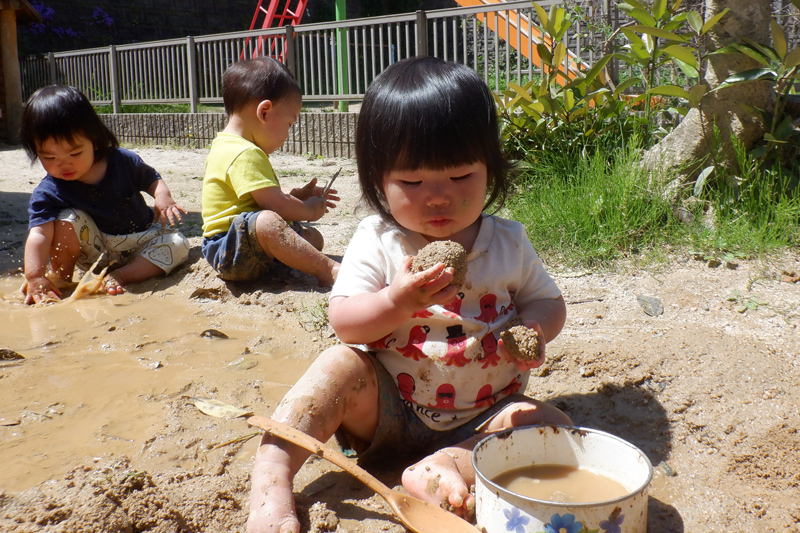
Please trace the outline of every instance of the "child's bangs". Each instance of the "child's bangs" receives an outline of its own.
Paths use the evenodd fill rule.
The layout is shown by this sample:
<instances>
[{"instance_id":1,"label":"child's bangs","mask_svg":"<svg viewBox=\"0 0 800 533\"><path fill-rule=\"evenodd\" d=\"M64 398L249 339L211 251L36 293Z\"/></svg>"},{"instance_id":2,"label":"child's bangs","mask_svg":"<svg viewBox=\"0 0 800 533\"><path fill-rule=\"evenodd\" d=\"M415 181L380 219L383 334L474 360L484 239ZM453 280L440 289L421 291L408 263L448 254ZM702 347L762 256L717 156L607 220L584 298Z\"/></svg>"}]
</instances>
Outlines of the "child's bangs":
<instances>
[{"instance_id":1,"label":"child's bangs","mask_svg":"<svg viewBox=\"0 0 800 533\"><path fill-rule=\"evenodd\" d=\"M397 136L396 141L393 145L393 151L396 155L388 166L390 169L412 171L423 168L434 170L438 170L471 164L479 161L487 163L491 157L486 153L487 141L485 137L486 127L465 129L455 125L439 128L432 128L425 124L426 120L422 121L413 125Z\"/></svg>"}]
</instances>

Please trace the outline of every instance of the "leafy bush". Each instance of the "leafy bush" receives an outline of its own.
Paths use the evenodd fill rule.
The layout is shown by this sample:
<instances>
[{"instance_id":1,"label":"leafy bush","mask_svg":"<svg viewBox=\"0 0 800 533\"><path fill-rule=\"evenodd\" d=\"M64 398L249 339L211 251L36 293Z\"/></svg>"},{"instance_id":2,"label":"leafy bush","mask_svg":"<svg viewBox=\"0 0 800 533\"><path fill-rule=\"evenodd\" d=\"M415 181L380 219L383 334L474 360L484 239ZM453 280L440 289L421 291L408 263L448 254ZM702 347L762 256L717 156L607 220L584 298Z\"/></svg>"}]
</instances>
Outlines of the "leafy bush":
<instances>
[{"instance_id":1,"label":"leafy bush","mask_svg":"<svg viewBox=\"0 0 800 533\"><path fill-rule=\"evenodd\" d=\"M629 0L618 6L639 23L620 27L609 39L624 38L625 42L612 53L602 56L589 68L576 58L569 58L563 39L579 15L578 11L569 12L553 3L548 14L534 2L543 37L536 47L541 63L542 78L532 80L521 86L509 82L498 98L498 105L502 118L504 143L510 156L523 160L535 160L543 153L555 150L576 156L592 156L598 149L613 153L637 133L644 148L648 147L657 139L653 125L659 112L671 106L674 113L686 114L689 107L696 106L707 89L697 83L703 61L701 40L726 12L721 13L704 24L698 12L679 11L681 0L669 4L664 0L655 0L652 5ZM633 66L636 74L615 86L605 73L605 67L613 58ZM660 72L673 63L684 73L685 86L658 84ZM685 99L688 105L672 106L670 99ZM627 95L627 91L636 91L634 96ZM662 129L660 136L668 132Z\"/></svg>"}]
</instances>

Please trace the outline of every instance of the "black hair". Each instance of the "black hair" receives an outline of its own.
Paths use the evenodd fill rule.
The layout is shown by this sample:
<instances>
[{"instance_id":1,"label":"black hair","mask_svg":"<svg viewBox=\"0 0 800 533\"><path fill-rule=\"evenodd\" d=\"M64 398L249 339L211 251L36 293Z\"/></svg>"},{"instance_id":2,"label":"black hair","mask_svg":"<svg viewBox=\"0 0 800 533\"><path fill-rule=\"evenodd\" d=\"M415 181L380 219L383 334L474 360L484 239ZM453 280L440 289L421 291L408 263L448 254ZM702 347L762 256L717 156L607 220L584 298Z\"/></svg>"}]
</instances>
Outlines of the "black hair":
<instances>
[{"instance_id":1,"label":"black hair","mask_svg":"<svg viewBox=\"0 0 800 533\"><path fill-rule=\"evenodd\" d=\"M497 114L493 94L476 72L467 66L431 57L408 58L391 65L375 79L366 92L358 118L356 132L356 157L362 193L366 202L386 220L393 220L387 205L383 187L384 178L393 170L441 169L479 162L486 164L488 174L488 192L484 209L496 202L499 209L508 193L508 174L513 166L504 156L500 139Z\"/></svg>"},{"instance_id":2,"label":"black hair","mask_svg":"<svg viewBox=\"0 0 800 533\"><path fill-rule=\"evenodd\" d=\"M298 83L285 65L275 59L267 57L257 57L235 63L225 70L222 80L222 94L225 111L229 116L241 110L252 101L259 101L269 100L276 102L288 96L301 96L301 90Z\"/></svg>"},{"instance_id":3,"label":"black hair","mask_svg":"<svg viewBox=\"0 0 800 533\"><path fill-rule=\"evenodd\" d=\"M119 143L115 135L102 121L86 96L77 88L65 85L49 85L39 89L32 94L24 106L21 121L20 134L22 145L33 163L38 157L36 148L50 138L72 142L77 134L84 136L92 142L96 160L105 159L109 149L118 147Z\"/></svg>"}]
</instances>

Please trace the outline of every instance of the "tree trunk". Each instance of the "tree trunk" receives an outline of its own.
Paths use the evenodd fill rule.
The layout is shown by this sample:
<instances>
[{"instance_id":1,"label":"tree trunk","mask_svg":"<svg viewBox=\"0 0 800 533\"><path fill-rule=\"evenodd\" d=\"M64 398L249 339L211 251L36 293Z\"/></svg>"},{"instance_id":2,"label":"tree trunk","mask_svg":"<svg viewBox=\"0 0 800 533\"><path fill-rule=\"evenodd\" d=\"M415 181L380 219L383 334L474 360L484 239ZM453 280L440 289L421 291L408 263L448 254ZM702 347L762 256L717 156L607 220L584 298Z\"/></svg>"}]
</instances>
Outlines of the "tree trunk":
<instances>
[{"instance_id":1,"label":"tree trunk","mask_svg":"<svg viewBox=\"0 0 800 533\"><path fill-rule=\"evenodd\" d=\"M732 134L748 148L763 136L763 126L739 104L765 109L773 99L771 84L764 82L751 82L734 86L705 96L697 109L692 109L677 128L644 154L643 165L650 174L652 182L666 185L668 196L677 201L684 197L709 156L713 156L731 169L735 162L735 154L731 140ZM727 7L729 11L708 34L710 51L718 49L747 37L760 44L770 44L769 22L771 14L770 0L706 0L706 21ZM736 54L709 55L709 64L703 79L710 88L716 87L730 75L761 66L752 59ZM713 133L715 124L719 132L718 136Z\"/></svg>"}]
</instances>

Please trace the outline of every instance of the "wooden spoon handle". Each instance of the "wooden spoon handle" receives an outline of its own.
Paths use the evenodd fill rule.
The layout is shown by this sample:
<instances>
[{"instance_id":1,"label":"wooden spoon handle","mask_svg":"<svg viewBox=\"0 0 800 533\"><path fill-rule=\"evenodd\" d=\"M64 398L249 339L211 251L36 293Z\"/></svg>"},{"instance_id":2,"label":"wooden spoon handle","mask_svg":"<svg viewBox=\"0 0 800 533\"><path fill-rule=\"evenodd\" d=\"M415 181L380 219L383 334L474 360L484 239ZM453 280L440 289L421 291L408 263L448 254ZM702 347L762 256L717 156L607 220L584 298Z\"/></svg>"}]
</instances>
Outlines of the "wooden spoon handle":
<instances>
[{"instance_id":1,"label":"wooden spoon handle","mask_svg":"<svg viewBox=\"0 0 800 533\"><path fill-rule=\"evenodd\" d=\"M312 437L292 427L269 418L255 415L247 419L248 424L255 426L274 436L295 444L331 462L351 474L385 499L389 500L392 490L383 483L343 454Z\"/></svg>"}]
</instances>

